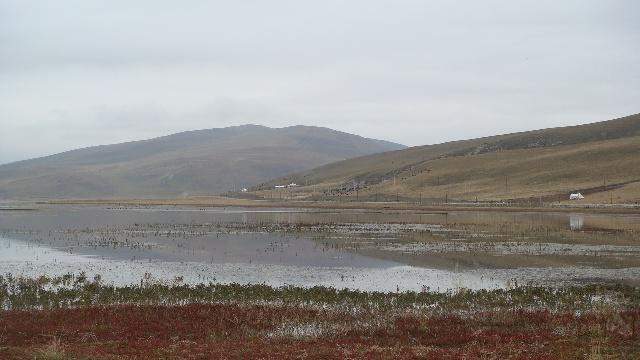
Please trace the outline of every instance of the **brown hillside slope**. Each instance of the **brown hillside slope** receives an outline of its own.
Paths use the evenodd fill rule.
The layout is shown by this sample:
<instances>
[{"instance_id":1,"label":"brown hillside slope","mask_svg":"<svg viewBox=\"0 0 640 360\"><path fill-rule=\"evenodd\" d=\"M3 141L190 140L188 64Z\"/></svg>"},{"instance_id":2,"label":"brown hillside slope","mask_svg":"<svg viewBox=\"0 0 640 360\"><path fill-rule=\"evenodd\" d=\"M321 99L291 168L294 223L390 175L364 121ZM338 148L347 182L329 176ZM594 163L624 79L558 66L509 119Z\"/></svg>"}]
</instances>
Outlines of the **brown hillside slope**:
<instances>
[{"instance_id":1,"label":"brown hillside slope","mask_svg":"<svg viewBox=\"0 0 640 360\"><path fill-rule=\"evenodd\" d=\"M274 183L295 182L306 186L296 189L294 195L298 197L358 197L362 199L404 198L423 199L479 200L529 199L562 200L570 191L583 191L589 195L585 201L640 202L640 187L636 182L640 181L640 114L619 119L580 126L550 129L418 147L358 158L327 165L283 179L279 179L256 188L258 194L274 197L270 189Z\"/></svg>"}]
</instances>

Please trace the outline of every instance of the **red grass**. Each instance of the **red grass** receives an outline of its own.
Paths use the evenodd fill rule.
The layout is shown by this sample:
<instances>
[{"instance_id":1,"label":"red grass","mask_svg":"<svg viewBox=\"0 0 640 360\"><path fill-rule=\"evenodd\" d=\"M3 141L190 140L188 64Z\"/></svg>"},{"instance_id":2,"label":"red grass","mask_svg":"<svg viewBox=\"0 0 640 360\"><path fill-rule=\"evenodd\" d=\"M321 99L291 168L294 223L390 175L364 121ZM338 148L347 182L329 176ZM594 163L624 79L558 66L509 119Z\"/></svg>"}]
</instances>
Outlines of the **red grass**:
<instances>
[{"instance_id":1,"label":"red grass","mask_svg":"<svg viewBox=\"0 0 640 360\"><path fill-rule=\"evenodd\" d=\"M53 343L55 349L69 358L112 359L144 359L155 358L178 359L257 358L277 359L306 357L310 359L345 358L495 358L536 359L583 358L592 351L631 358L640 355L639 320L640 310L580 315L542 311L486 312L465 316L366 314L356 317L334 312L297 307L215 304L180 306L118 306L36 311L14 311L0 312L0 359L32 359ZM335 326L318 337L295 338L269 335L284 324L293 323L300 324L318 323ZM378 326L373 321L377 318L389 319Z\"/></svg>"}]
</instances>

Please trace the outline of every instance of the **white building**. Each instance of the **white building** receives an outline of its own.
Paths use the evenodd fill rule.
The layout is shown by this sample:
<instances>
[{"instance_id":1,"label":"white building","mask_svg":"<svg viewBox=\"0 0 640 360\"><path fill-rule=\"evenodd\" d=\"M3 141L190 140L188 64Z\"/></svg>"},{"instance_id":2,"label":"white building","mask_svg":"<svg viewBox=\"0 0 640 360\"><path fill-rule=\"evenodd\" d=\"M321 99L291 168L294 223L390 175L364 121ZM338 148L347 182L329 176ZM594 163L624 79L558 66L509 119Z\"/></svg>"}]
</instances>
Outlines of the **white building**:
<instances>
[{"instance_id":1,"label":"white building","mask_svg":"<svg viewBox=\"0 0 640 360\"><path fill-rule=\"evenodd\" d=\"M579 200L584 199L584 197L581 193L577 192L579 193L571 193L569 197L570 200Z\"/></svg>"}]
</instances>

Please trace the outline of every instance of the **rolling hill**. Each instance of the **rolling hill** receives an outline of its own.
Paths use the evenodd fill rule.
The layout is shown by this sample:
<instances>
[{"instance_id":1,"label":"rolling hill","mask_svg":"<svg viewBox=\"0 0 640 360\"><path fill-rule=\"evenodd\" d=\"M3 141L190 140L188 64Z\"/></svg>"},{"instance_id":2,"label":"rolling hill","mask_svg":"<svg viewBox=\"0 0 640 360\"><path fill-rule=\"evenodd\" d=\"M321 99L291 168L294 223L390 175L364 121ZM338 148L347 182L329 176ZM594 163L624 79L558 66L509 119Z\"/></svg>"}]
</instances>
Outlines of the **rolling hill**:
<instances>
[{"instance_id":1,"label":"rolling hill","mask_svg":"<svg viewBox=\"0 0 640 360\"><path fill-rule=\"evenodd\" d=\"M252 185L272 178L353 157L405 148L398 144L366 138L320 127L298 126L275 128L252 125L184 132L153 139L79 149L45 157L0 165L0 199L43 198L149 197L166 197L220 193Z\"/></svg>"},{"instance_id":2,"label":"rolling hill","mask_svg":"<svg viewBox=\"0 0 640 360\"><path fill-rule=\"evenodd\" d=\"M273 184L294 182L307 185L296 189L292 196L299 198L358 198L362 200L428 199L440 201L511 200L563 200L570 191L581 191L589 196L583 202L635 202L640 201L640 113L623 118L584 125L547 129L415 147L341 161L268 182L253 189L256 194L266 197L273 197Z\"/></svg>"}]
</instances>

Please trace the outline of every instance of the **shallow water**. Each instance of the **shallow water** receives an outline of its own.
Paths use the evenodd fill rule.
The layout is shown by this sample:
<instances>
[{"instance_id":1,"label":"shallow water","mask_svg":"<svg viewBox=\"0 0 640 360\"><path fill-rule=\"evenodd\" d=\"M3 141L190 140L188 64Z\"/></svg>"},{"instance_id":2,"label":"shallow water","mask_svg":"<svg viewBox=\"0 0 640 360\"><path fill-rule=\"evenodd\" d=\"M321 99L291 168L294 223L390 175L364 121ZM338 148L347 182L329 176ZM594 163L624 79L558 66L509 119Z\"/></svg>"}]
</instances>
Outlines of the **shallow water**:
<instances>
[{"instance_id":1,"label":"shallow water","mask_svg":"<svg viewBox=\"0 0 640 360\"><path fill-rule=\"evenodd\" d=\"M0 238L0 272L31 277L37 277L41 275L54 276L84 272L90 277L100 275L104 282L119 284L130 284L139 282L142 278L151 275L152 279L164 282L172 282L179 278L181 282L193 284L215 282L221 283L264 284L275 286L295 285L308 287L317 285L364 290L386 291L409 290L419 291L428 288L442 291L457 288L466 288L475 289L504 287L502 280L486 277L480 273L457 273L446 271L406 266L383 261L378 263L376 267L356 266L330 266L266 263L260 264L227 262L221 263L213 263L189 261L168 261L156 259L147 259L121 260L109 257L74 254L19 240ZM378 266L384 263L388 266Z\"/></svg>"},{"instance_id":2,"label":"shallow water","mask_svg":"<svg viewBox=\"0 0 640 360\"><path fill-rule=\"evenodd\" d=\"M633 282L640 279L640 216L612 215L460 212L432 213L349 211L263 210L232 208L201 209L172 207L113 208L85 206L49 206L36 211L0 212L0 273L33 276L85 272L90 276L100 274L104 280L120 284L137 283L147 273L159 281L171 282L178 277L189 283L210 282L264 283L275 286L289 285L308 286L319 285L366 290L394 291L431 289L443 291L462 287L471 289L505 287L516 282L559 285L567 283L605 282Z\"/></svg>"}]
</instances>

